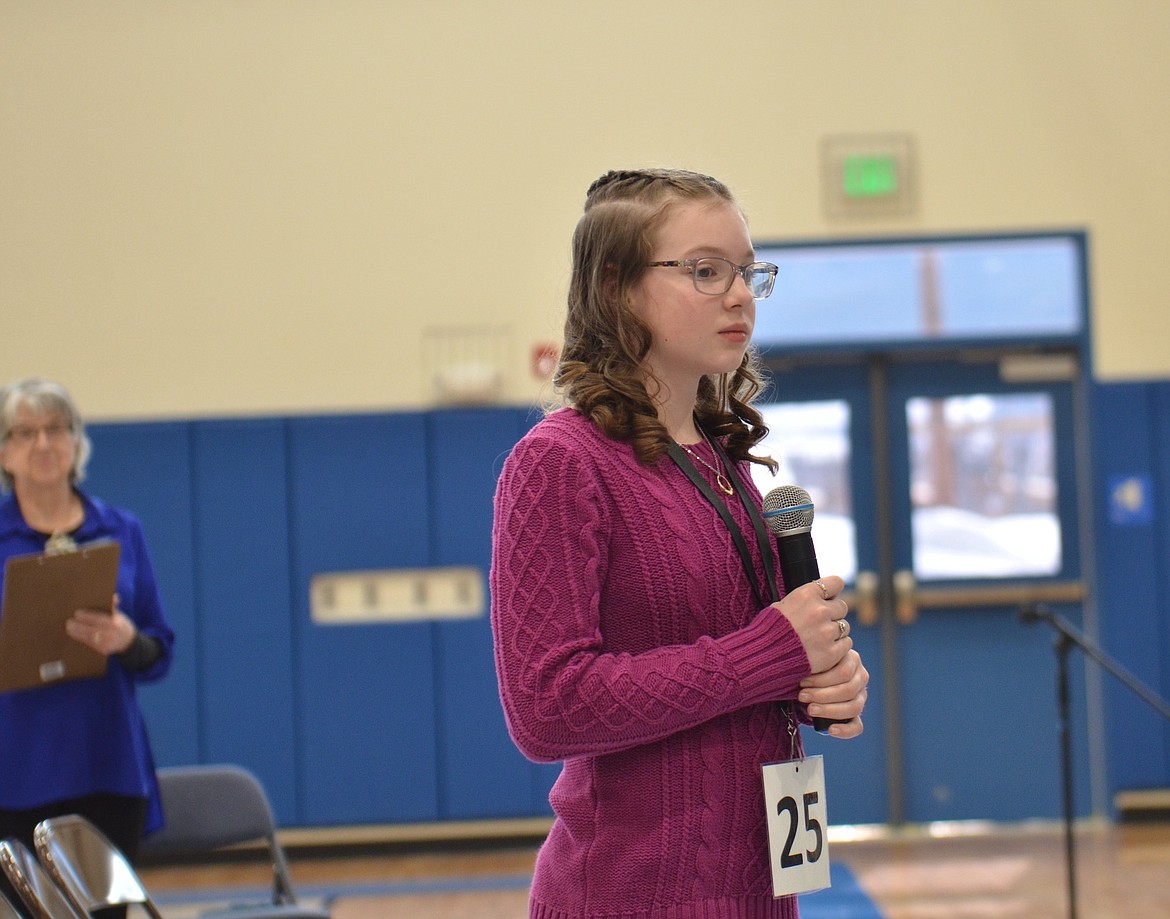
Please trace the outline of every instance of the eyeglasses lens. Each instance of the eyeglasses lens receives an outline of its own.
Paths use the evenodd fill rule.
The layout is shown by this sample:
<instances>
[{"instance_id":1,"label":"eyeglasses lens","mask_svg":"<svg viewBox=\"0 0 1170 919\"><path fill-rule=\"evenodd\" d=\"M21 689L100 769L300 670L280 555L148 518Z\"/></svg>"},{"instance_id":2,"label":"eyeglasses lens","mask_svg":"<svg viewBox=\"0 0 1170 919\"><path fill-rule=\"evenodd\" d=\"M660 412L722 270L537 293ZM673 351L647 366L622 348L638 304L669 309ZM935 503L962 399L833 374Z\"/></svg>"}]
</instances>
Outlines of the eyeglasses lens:
<instances>
[{"instance_id":1,"label":"eyeglasses lens","mask_svg":"<svg viewBox=\"0 0 1170 919\"><path fill-rule=\"evenodd\" d=\"M749 277L748 285L755 299L764 299L770 296L773 288L776 274L771 266L752 267L748 273Z\"/></svg>"},{"instance_id":2,"label":"eyeglasses lens","mask_svg":"<svg viewBox=\"0 0 1170 919\"><path fill-rule=\"evenodd\" d=\"M740 268L724 258L699 258L694 262L693 276L694 286L699 291L706 294L719 295L726 293L731 287L737 274L742 273L745 281L754 299L765 299L771 294L776 274L774 267L767 263L758 263Z\"/></svg>"},{"instance_id":3,"label":"eyeglasses lens","mask_svg":"<svg viewBox=\"0 0 1170 919\"><path fill-rule=\"evenodd\" d=\"M712 258L700 258L695 261L693 269L693 282L695 287L699 292L709 294L721 294L726 292L730 287L734 276L731 264L725 260Z\"/></svg>"},{"instance_id":4,"label":"eyeglasses lens","mask_svg":"<svg viewBox=\"0 0 1170 919\"><path fill-rule=\"evenodd\" d=\"M9 432L8 437L19 444L24 445L30 445L36 442L43 432L48 443L58 443L71 433L68 425L61 423L53 423L40 428L21 426L13 427Z\"/></svg>"}]
</instances>

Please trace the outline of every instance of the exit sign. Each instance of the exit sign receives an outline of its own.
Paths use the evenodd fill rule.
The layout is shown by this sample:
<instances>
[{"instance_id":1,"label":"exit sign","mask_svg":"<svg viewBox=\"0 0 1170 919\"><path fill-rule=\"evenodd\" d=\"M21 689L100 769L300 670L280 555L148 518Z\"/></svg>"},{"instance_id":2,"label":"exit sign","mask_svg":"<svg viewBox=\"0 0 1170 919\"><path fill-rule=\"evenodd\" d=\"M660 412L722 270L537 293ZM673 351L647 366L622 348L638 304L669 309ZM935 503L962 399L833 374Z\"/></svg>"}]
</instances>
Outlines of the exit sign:
<instances>
[{"instance_id":1,"label":"exit sign","mask_svg":"<svg viewBox=\"0 0 1170 919\"><path fill-rule=\"evenodd\" d=\"M842 193L849 198L876 198L896 194L898 187L898 163L896 157L887 155L855 155L844 158L842 170Z\"/></svg>"},{"instance_id":2,"label":"exit sign","mask_svg":"<svg viewBox=\"0 0 1170 919\"><path fill-rule=\"evenodd\" d=\"M914 212L912 139L907 135L853 135L826 138L822 144L823 189L826 213L832 217L861 217L906 215Z\"/></svg>"}]
</instances>

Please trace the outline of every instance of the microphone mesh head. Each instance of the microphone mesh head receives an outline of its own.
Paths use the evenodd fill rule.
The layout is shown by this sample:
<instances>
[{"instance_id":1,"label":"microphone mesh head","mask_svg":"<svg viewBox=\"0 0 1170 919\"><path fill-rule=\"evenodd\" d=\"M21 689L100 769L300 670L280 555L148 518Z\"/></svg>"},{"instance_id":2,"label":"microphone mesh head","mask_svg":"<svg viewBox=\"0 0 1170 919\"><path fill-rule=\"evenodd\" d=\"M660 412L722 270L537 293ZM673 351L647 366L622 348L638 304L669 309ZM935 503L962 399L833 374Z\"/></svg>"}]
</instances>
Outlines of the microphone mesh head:
<instances>
[{"instance_id":1,"label":"microphone mesh head","mask_svg":"<svg viewBox=\"0 0 1170 919\"><path fill-rule=\"evenodd\" d=\"M814 507L808 492L799 486L787 485L772 489L764 498L763 507L763 514L766 525L773 534L778 535L795 530L811 529L814 515Z\"/></svg>"}]
</instances>

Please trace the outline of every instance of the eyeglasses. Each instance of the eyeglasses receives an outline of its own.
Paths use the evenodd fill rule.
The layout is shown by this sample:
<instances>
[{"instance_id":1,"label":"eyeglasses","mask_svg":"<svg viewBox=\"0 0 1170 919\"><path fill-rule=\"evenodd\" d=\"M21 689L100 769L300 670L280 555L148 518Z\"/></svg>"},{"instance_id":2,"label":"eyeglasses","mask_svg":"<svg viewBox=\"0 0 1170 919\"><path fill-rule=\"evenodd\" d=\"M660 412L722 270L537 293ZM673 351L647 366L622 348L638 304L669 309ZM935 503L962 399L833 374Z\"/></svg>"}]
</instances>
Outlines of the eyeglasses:
<instances>
[{"instance_id":1,"label":"eyeglasses","mask_svg":"<svg viewBox=\"0 0 1170 919\"><path fill-rule=\"evenodd\" d=\"M34 444L43 432L48 443L59 443L72 434L71 426L61 422L55 422L39 428L21 425L12 427L7 434L7 439L12 441L21 446L28 446Z\"/></svg>"},{"instance_id":2,"label":"eyeglasses","mask_svg":"<svg viewBox=\"0 0 1170 919\"><path fill-rule=\"evenodd\" d=\"M777 265L765 262L756 262L738 266L727 259L719 257L702 257L704 258L650 262L647 267L681 267L690 269L694 288L701 293L711 295L721 295L729 291L737 274L743 279L754 299L761 300L770 296L779 269Z\"/></svg>"}]
</instances>

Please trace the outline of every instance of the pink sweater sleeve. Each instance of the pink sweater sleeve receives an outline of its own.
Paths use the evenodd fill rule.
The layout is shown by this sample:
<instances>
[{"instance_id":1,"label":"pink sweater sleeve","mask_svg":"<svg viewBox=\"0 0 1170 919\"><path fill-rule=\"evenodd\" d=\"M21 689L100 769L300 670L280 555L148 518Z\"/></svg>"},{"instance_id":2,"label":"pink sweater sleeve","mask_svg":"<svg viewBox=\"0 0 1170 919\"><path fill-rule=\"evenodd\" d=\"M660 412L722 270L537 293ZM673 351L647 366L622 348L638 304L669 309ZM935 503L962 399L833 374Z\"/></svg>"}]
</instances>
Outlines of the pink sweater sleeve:
<instances>
[{"instance_id":1,"label":"pink sweater sleeve","mask_svg":"<svg viewBox=\"0 0 1170 919\"><path fill-rule=\"evenodd\" d=\"M556 441L522 441L507 462L497 490L490 580L497 674L508 727L520 751L535 761L554 761L576 756L615 752L660 739L745 707L793 697L800 681L811 670L802 644L785 617L769 606L740 628L719 636L703 636L688 644L667 644L632 653L610 650L601 628L603 597L625 596L619 591L603 589L607 579L657 576L655 571L615 571L609 561L610 532L617 524L610 494L599 485L594 464ZM686 612L660 608L653 599L640 601L635 590L629 609L616 610L656 634L663 619ZM689 570L664 559L660 570Z\"/></svg>"}]
</instances>

